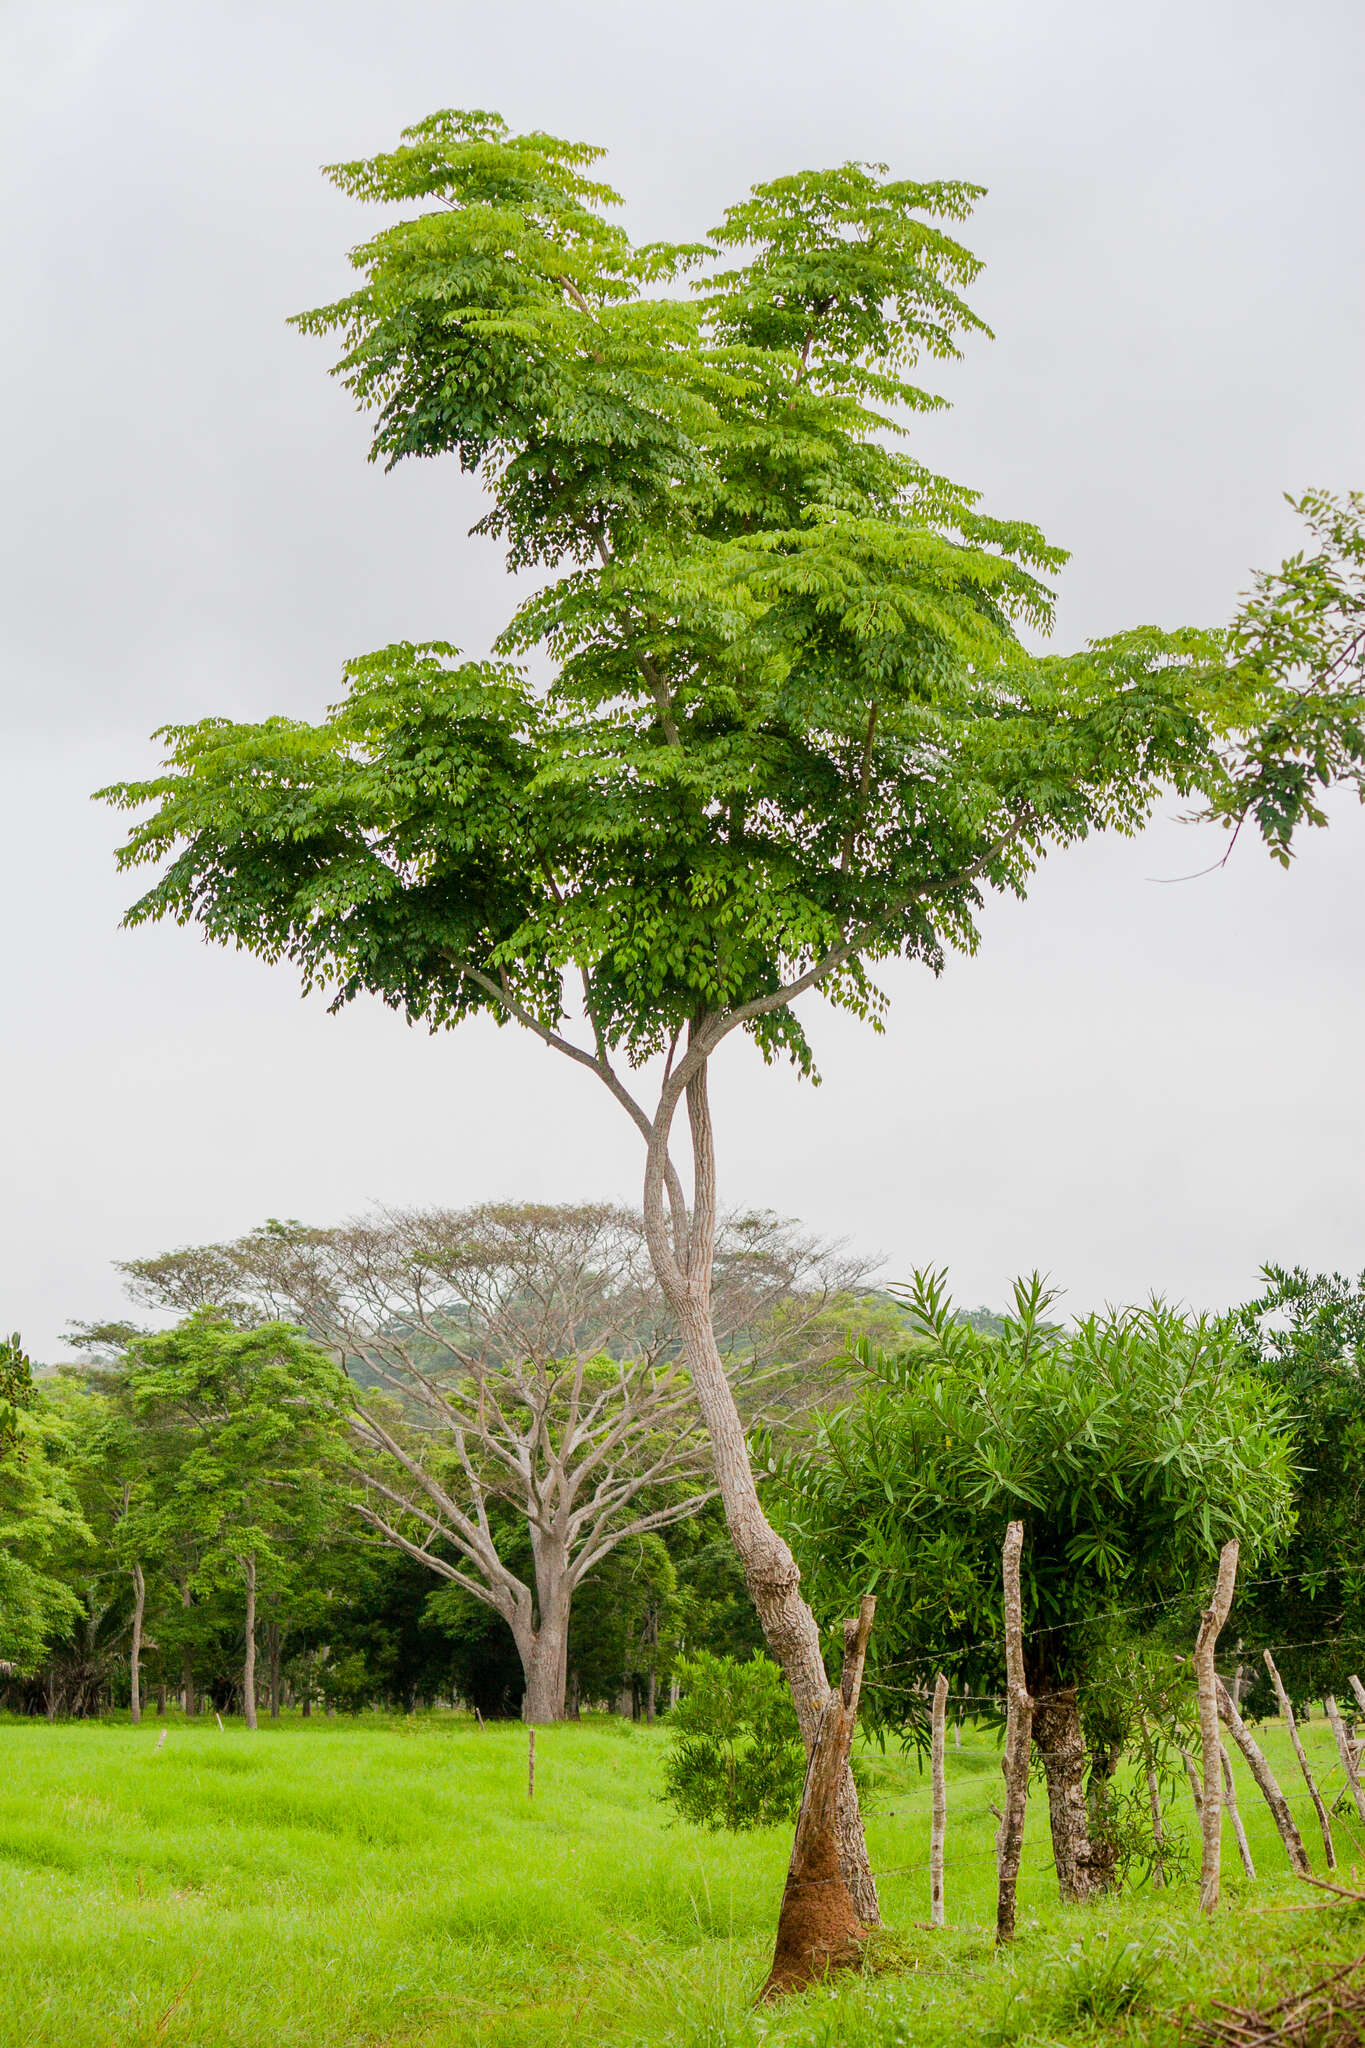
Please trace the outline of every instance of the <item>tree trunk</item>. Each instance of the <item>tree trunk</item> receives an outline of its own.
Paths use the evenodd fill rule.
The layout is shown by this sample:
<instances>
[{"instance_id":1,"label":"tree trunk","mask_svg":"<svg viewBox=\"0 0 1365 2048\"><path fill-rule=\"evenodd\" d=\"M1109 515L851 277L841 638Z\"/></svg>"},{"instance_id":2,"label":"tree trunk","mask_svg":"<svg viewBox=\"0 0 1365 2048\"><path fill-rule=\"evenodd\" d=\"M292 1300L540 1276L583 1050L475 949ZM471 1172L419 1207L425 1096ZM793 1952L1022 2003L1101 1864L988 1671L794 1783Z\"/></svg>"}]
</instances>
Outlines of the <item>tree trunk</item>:
<instances>
[{"instance_id":1,"label":"tree trunk","mask_svg":"<svg viewBox=\"0 0 1365 2048\"><path fill-rule=\"evenodd\" d=\"M844 1665L839 1687L827 1692L811 1751L780 1914L773 1966L761 1996L765 1999L804 1988L835 1969L858 1963L865 1931L841 1872L837 1820L839 1786L848 1769L867 1644L876 1602L865 1595L857 1620L844 1623Z\"/></svg>"},{"instance_id":2,"label":"tree trunk","mask_svg":"<svg viewBox=\"0 0 1365 2048\"><path fill-rule=\"evenodd\" d=\"M244 1560L245 1589L245 1652L242 1685L243 1710L247 1729L255 1732L258 1726L255 1687L256 1656L256 1603L257 1581L256 1560L253 1553Z\"/></svg>"},{"instance_id":3,"label":"tree trunk","mask_svg":"<svg viewBox=\"0 0 1365 2048\"><path fill-rule=\"evenodd\" d=\"M936 1927L944 1926L944 1843L946 1828L945 1722L948 1682L941 1672L936 1678L933 1702L931 1742L932 1804L930 1862L931 1922Z\"/></svg>"},{"instance_id":4,"label":"tree trunk","mask_svg":"<svg viewBox=\"0 0 1365 2048\"><path fill-rule=\"evenodd\" d=\"M140 1562L133 1562L132 1575L135 1596L133 1613L130 1655L130 1716L133 1724L139 1724L141 1719L141 1673L140 1668L146 1591L144 1574Z\"/></svg>"},{"instance_id":5,"label":"tree trunk","mask_svg":"<svg viewBox=\"0 0 1365 2048\"><path fill-rule=\"evenodd\" d=\"M196 1711L195 1687L192 1651L188 1643L182 1649L182 1707L187 1718L193 1718ZM192 1596L189 1582L187 1578L181 1580L182 1608L188 1610L192 1605Z\"/></svg>"},{"instance_id":6,"label":"tree trunk","mask_svg":"<svg viewBox=\"0 0 1365 2048\"><path fill-rule=\"evenodd\" d=\"M164 1717L167 1703L167 1688L164 1680L157 1686L157 1705L156 1709L158 1718Z\"/></svg>"},{"instance_id":7,"label":"tree trunk","mask_svg":"<svg viewBox=\"0 0 1365 2048\"><path fill-rule=\"evenodd\" d=\"M1023 1650L1020 1563L1023 1540L1023 1522L1013 1520L1008 1526L1002 1554L1003 1602L1006 1649L1008 1720L1002 1769L1005 1779L1005 1808L997 1835L997 1866L998 1884L996 1944L1012 1941L1015 1934L1017 1880L1022 1851L1028 1787L1028 1770L1032 1731L1033 1703L1027 1691Z\"/></svg>"},{"instance_id":8,"label":"tree trunk","mask_svg":"<svg viewBox=\"0 0 1365 2048\"><path fill-rule=\"evenodd\" d=\"M1202 1747L1202 1807L1201 1910L1211 1915L1218 1906L1220 1880L1222 1796L1221 1776L1222 1762L1218 1718L1217 1679L1213 1661L1217 1639L1231 1608L1239 1553L1239 1543L1235 1540L1223 1545L1212 1603L1202 1614L1194 1652Z\"/></svg>"},{"instance_id":9,"label":"tree trunk","mask_svg":"<svg viewBox=\"0 0 1365 2048\"><path fill-rule=\"evenodd\" d=\"M701 1415L712 1445L715 1473L728 1525L769 1650L786 1676L809 1758L813 1750L828 1689L817 1624L800 1591L800 1572L789 1546L772 1527L762 1509L749 1461L743 1427L715 1340L708 1302L689 1293L673 1303L681 1326L685 1353ZM861 1922L868 1926L880 1925L880 1911L851 1773L845 1765L838 1789L836 1829L840 1870Z\"/></svg>"},{"instance_id":10,"label":"tree trunk","mask_svg":"<svg viewBox=\"0 0 1365 2048\"><path fill-rule=\"evenodd\" d=\"M1319 1821L1327 1867L1331 1870L1337 1866L1328 1813L1312 1774L1299 1734L1293 1707L1287 1694L1270 1650L1263 1651L1263 1658L1272 1680L1281 1712L1285 1720L1299 1766Z\"/></svg>"},{"instance_id":11,"label":"tree trunk","mask_svg":"<svg viewBox=\"0 0 1365 2048\"><path fill-rule=\"evenodd\" d=\"M281 1633L278 1621L273 1615L267 1626L267 1650L269 1674L270 1706L270 1718L278 1721L280 1714L282 1685L281 1672Z\"/></svg>"},{"instance_id":12,"label":"tree trunk","mask_svg":"<svg viewBox=\"0 0 1365 2048\"><path fill-rule=\"evenodd\" d=\"M562 1584L548 1601L540 1602L539 1627L523 1633L517 1644L522 1656L525 1685L523 1720L532 1725L555 1723L564 1719L567 1687L568 1618L569 1598ZM542 1576L537 1565L537 1580Z\"/></svg>"},{"instance_id":13,"label":"tree trunk","mask_svg":"<svg viewBox=\"0 0 1365 2048\"><path fill-rule=\"evenodd\" d=\"M1308 1875L1311 1869L1302 1839L1288 1803L1264 1755L1246 1727L1226 1688L1220 1683L1218 1689L1220 1710L1271 1812L1291 1866L1297 1875Z\"/></svg>"},{"instance_id":14,"label":"tree trunk","mask_svg":"<svg viewBox=\"0 0 1365 2048\"><path fill-rule=\"evenodd\" d=\"M1051 1834L1060 1898L1065 1903L1084 1901L1105 1886L1091 1837L1084 1784L1086 1752L1075 1687L1060 1687L1034 1697L1032 1728L1034 1745L1044 1767L1048 1794Z\"/></svg>"}]
</instances>

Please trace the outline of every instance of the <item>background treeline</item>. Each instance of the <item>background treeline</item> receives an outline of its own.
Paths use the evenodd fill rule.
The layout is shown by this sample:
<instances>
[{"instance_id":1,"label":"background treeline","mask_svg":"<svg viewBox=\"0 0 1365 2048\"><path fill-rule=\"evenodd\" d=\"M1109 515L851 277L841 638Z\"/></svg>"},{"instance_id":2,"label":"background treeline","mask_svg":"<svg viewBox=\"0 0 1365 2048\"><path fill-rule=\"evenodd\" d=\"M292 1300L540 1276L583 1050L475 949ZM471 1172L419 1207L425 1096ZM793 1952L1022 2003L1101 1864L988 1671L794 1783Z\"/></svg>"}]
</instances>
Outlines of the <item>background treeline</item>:
<instances>
[{"instance_id":1,"label":"background treeline","mask_svg":"<svg viewBox=\"0 0 1365 2048\"><path fill-rule=\"evenodd\" d=\"M78 1326L70 1335L88 1361L35 1375L16 1338L3 1354L4 1438L0 1442L0 1707L52 1716L177 1703L185 1711L349 1710L459 1699L483 1714L555 1719L590 1702L652 1716L686 1646L747 1657L761 1640L715 1500L686 1374L650 1268L638 1217L607 1205L494 1205L466 1211L393 1212L326 1231L277 1221L230 1244L185 1249L123 1268L134 1297L178 1321L154 1333L131 1322ZM838 1388L850 1332L897 1329L899 1312L865 1287L863 1268L776 1218L751 1214L726 1223L716 1262L717 1329L748 1419L777 1423Z\"/></svg>"},{"instance_id":2,"label":"background treeline","mask_svg":"<svg viewBox=\"0 0 1365 2048\"><path fill-rule=\"evenodd\" d=\"M650 1717L674 1697L679 1659L697 1651L748 1659L762 1640L714 1497L684 1374L633 1214L604 1205L390 1213L328 1231L274 1222L240 1240L131 1263L124 1275L137 1300L178 1318L168 1330L113 1323L75 1331L85 1363L35 1373L16 1338L0 1348L0 1707L50 1717L126 1710L277 1714L460 1702L484 1714L550 1719L598 1706ZM823 1617L870 1588L881 1600L866 1702L884 1728L918 1731L933 1671L944 1668L963 1712L990 1712L999 1688L997 1525L1020 1513L1029 1523L1029 1615L1040 1692L1073 1697L1038 1733L1043 1767L1076 1770L1076 1721L1092 1786L1133 1735L1133 1714L1163 1699L1219 1540L1238 1533L1247 1559L1234 1624L1246 1710L1274 1709L1261 1649L1269 1646L1296 1702L1341 1690L1365 1652L1365 1413L1360 1384L1365 1282L1267 1268L1263 1295L1225 1318L1196 1320L1164 1309L1067 1325L1039 1284L1021 1285L1010 1315L955 1310L935 1275L899 1294L876 1292L858 1265L770 1215L731 1219L717 1264L716 1315L776 1516L789 1534Z\"/></svg>"}]
</instances>

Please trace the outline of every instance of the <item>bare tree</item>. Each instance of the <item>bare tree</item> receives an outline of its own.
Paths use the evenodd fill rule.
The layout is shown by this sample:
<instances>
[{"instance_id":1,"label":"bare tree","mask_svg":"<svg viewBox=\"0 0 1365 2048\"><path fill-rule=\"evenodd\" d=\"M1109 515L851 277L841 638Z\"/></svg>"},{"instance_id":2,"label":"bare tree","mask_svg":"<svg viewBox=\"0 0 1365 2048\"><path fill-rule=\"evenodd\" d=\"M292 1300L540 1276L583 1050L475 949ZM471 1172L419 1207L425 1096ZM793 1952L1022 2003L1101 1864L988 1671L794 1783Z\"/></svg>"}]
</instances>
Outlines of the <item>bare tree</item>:
<instances>
[{"instance_id":1,"label":"bare tree","mask_svg":"<svg viewBox=\"0 0 1365 2048\"><path fill-rule=\"evenodd\" d=\"M355 1388L354 1426L366 1492L360 1512L375 1532L501 1615L513 1633L526 1677L525 1718L556 1721L565 1711L569 1617L575 1588L618 1544L696 1514L717 1492L676 1320L655 1276L642 1218L615 1205L486 1205L463 1210L388 1210L326 1230L274 1222L230 1244L193 1248L122 1267L135 1295L159 1307L190 1311L205 1297L241 1316L292 1318L342 1359ZM718 1348L748 1420L808 1399L820 1365L842 1351L860 1268L771 1214L729 1218L719 1231L712 1294Z\"/></svg>"}]
</instances>

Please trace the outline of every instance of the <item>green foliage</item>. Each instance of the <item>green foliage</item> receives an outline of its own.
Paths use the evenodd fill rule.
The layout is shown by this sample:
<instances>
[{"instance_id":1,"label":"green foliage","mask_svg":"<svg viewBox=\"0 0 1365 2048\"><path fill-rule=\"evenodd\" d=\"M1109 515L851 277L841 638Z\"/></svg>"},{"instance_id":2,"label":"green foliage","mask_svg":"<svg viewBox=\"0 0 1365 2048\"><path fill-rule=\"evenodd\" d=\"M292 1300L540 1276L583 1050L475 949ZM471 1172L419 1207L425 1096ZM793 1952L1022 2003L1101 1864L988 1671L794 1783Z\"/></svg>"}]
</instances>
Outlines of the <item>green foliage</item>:
<instances>
[{"instance_id":1,"label":"green foliage","mask_svg":"<svg viewBox=\"0 0 1365 2048\"><path fill-rule=\"evenodd\" d=\"M1225 1324L1185 1318L1159 1305L1089 1317L1070 1330L1048 1320L1053 1297L1036 1277L1016 1284L1014 1313L998 1338L957 1320L940 1275L921 1273L907 1294L921 1340L899 1356L865 1351L866 1387L854 1405L812 1424L805 1442L773 1463L773 1496L821 1610L836 1613L870 1590L879 1599L868 1710L890 1721L906 1718L906 1678L889 1688L893 1670L925 1677L936 1663L978 1691L998 1691L1003 1679L1000 1549L1007 1522L1024 1521L1023 1586L1030 1681L1081 1682L1103 1664L1114 1611L1141 1610L1149 1626L1162 1606L1202 1590L1221 1543L1236 1535L1248 1567L1276 1553L1292 1527L1292 1457L1285 1401L1246 1370L1237 1334Z\"/></svg>"},{"instance_id":2,"label":"green foliage","mask_svg":"<svg viewBox=\"0 0 1365 2048\"><path fill-rule=\"evenodd\" d=\"M33 1380L31 1362L23 1351L18 1332L0 1341L0 1459L17 1456L19 1448L19 1410L32 1404Z\"/></svg>"},{"instance_id":3,"label":"green foliage","mask_svg":"<svg viewBox=\"0 0 1365 2048\"><path fill-rule=\"evenodd\" d=\"M195 1581L204 1586L236 1581L250 1558L265 1588L288 1580L291 1555L327 1530L343 1503L342 1457L349 1404L346 1380L333 1360L290 1325L271 1322L243 1332L219 1312L205 1309L170 1331L137 1340L126 1367L126 1391L134 1414L168 1437L175 1450L147 1519L146 1541L168 1549L188 1543L196 1551Z\"/></svg>"},{"instance_id":4,"label":"green foliage","mask_svg":"<svg viewBox=\"0 0 1365 2048\"><path fill-rule=\"evenodd\" d=\"M1237 1312L1236 1320L1256 1369L1294 1415L1298 1459L1295 1530L1273 1581L1257 1588L1243 1630L1255 1645L1270 1643L1290 1697L1300 1704L1327 1691L1344 1691L1365 1647L1365 1276L1311 1275L1305 1269L1267 1265L1261 1294ZM1257 1656L1252 1661L1252 1711L1277 1711L1268 1677Z\"/></svg>"},{"instance_id":5,"label":"green foliage","mask_svg":"<svg viewBox=\"0 0 1365 2048\"><path fill-rule=\"evenodd\" d=\"M761 1655L744 1662L700 1651L678 1664L682 1695L669 1717L670 1747L664 1770L665 1797L682 1818L707 1828L734 1832L791 1821L798 1811L805 1773L805 1757L795 1713L781 1669Z\"/></svg>"},{"instance_id":6,"label":"green foliage","mask_svg":"<svg viewBox=\"0 0 1365 2048\"><path fill-rule=\"evenodd\" d=\"M1215 813L1238 823L1251 816L1276 857L1286 863L1297 824L1326 825L1323 797L1335 785L1365 791L1365 495L1353 492L1344 499L1316 489L1289 503L1304 520L1317 551L1296 553L1273 572L1258 574L1234 624L1229 645L1234 659L1266 680L1290 679L1293 686L1275 688L1260 725L1227 754L1227 782L1214 804Z\"/></svg>"},{"instance_id":7,"label":"green foliage","mask_svg":"<svg viewBox=\"0 0 1365 2048\"><path fill-rule=\"evenodd\" d=\"M847 164L758 184L697 244L635 246L609 215L617 195L590 174L601 151L540 133L514 136L494 113L443 111L407 130L397 150L330 169L344 194L405 211L353 252L357 290L298 319L304 332L338 338L337 374L375 421L371 455L387 463L448 453L481 478L510 567L542 571L488 660L465 660L449 642L397 643L348 663L346 696L321 722L211 720L166 730L166 772L103 793L139 813L120 861L163 869L128 921L171 917L298 970L342 1004L366 991L437 1029L481 1010L553 1031L565 1015L564 973L575 969L597 1046L640 1062L704 1017L810 1069L810 1047L788 1000L798 985L875 1022L883 1002L868 973L879 959L918 959L937 971L948 948L974 949L985 892L1022 891L1043 854L1101 829L1137 830L1172 786L1229 821L1249 815L1282 854L1322 783L1351 775L1348 736L1303 758L1301 671L1330 656L1352 592L1322 575L1304 600L1261 593L1232 634L1138 628L1070 657L1030 658L1017 629L1048 625L1061 553L1028 523L986 517L972 492L930 472L900 445L908 415L937 403L908 373L984 329L963 296L980 264L949 232L979 196L971 184L899 181L878 166ZM1333 514L1343 560L1360 525L1355 502ZM1314 603L1317 635L1270 630ZM1355 700L1339 676L1330 693L1341 736Z\"/></svg>"},{"instance_id":8,"label":"green foliage","mask_svg":"<svg viewBox=\"0 0 1365 2048\"><path fill-rule=\"evenodd\" d=\"M1125 1939L1104 1926L1073 1939L1061 1953L1047 1956L1015 1991L999 2018L983 2031L982 2048L1025 2048L1025 2044L1040 2044L1061 2031L1091 2030L1151 2009L1171 1959L1169 1945L1159 1937Z\"/></svg>"}]
</instances>

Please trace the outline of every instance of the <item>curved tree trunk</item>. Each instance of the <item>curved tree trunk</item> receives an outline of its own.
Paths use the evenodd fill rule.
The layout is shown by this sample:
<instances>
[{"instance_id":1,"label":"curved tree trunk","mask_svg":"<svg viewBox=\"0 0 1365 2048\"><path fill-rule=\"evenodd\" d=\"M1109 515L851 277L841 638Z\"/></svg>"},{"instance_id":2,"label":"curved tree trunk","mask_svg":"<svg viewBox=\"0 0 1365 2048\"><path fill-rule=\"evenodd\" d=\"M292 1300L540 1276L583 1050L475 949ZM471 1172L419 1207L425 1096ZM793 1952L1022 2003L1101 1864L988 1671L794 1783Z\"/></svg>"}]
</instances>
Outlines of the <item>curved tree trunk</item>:
<instances>
[{"instance_id":1,"label":"curved tree trunk","mask_svg":"<svg viewBox=\"0 0 1365 2048\"><path fill-rule=\"evenodd\" d=\"M789 1546L772 1527L762 1509L749 1460L742 1422L715 1341L709 1304L690 1291L674 1302L698 1405L712 1445L715 1474L727 1522L768 1647L787 1678L808 1756L813 1750L830 1690L813 1613L800 1593L800 1572ZM854 1783L846 1762L839 1773L835 1827L841 1874L862 1923L871 1927L880 1923L879 1902L867 1854Z\"/></svg>"},{"instance_id":2,"label":"curved tree trunk","mask_svg":"<svg viewBox=\"0 0 1365 2048\"><path fill-rule=\"evenodd\" d=\"M140 1563L135 1562L132 1567L132 1576L135 1594L130 1655L130 1716L134 1725L141 1722L141 1677L140 1668L146 1591L144 1574Z\"/></svg>"},{"instance_id":3,"label":"curved tree trunk","mask_svg":"<svg viewBox=\"0 0 1365 2048\"><path fill-rule=\"evenodd\" d=\"M256 1597L257 1585L256 1560L253 1553L244 1560L244 1569L246 1589L245 1618L245 1654L243 1672L243 1709L247 1729L254 1731L257 1727L257 1719L255 1687L256 1651Z\"/></svg>"}]
</instances>

